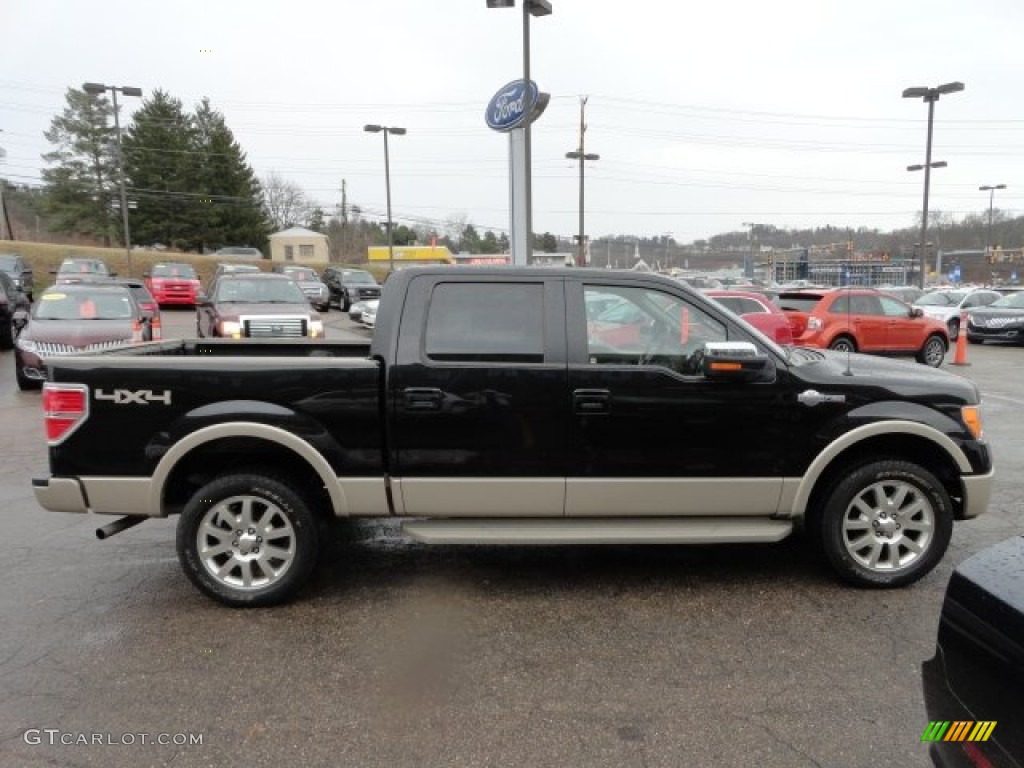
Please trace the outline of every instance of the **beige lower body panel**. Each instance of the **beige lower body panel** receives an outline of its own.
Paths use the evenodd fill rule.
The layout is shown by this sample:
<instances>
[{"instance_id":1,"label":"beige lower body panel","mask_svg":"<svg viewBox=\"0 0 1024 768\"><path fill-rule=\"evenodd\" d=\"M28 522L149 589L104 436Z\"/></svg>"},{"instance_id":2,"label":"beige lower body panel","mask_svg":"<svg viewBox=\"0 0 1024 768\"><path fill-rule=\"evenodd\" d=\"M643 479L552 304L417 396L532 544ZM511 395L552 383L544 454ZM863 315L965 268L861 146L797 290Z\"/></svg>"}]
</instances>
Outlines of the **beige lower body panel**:
<instances>
[{"instance_id":1,"label":"beige lower body panel","mask_svg":"<svg viewBox=\"0 0 1024 768\"><path fill-rule=\"evenodd\" d=\"M345 516L356 516L367 517L388 516L392 513L387 502L386 483L383 477L371 478L345 478L339 477L337 481L345 500Z\"/></svg>"},{"instance_id":2,"label":"beige lower body panel","mask_svg":"<svg viewBox=\"0 0 1024 768\"><path fill-rule=\"evenodd\" d=\"M80 484L77 479L49 477L45 485L33 485L33 489L37 502L44 508L50 511L60 512L85 513L88 509Z\"/></svg>"},{"instance_id":3,"label":"beige lower body panel","mask_svg":"<svg viewBox=\"0 0 1024 768\"><path fill-rule=\"evenodd\" d=\"M783 484L783 478L619 478L597 479L568 478L566 489L566 517L585 517L608 516L618 517L673 516L733 516L772 515L777 512Z\"/></svg>"},{"instance_id":4,"label":"beige lower body panel","mask_svg":"<svg viewBox=\"0 0 1024 768\"><path fill-rule=\"evenodd\" d=\"M396 506L401 508L400 514L416 517L561 517L564 513L566 483L563 478L404 478L391 481Z\"/></svg>"},{"instance_id":5,"label":"beige lower body panel","mask_svg":"<svg viewBox=\"0 0 1024 768\"><path fill-rule=\"evenodd\" d=\"M534 545L608 544L685 544L768 543L780 541L792 532L793 522L766 518L695 518L680 519L574 519L426 520L405 522L402 527L405 533L415 539L429 544Z\"/></svg>"},{"instance_id":6,"label":"beige lower body panel","mask_svg":"<svg viewBox=\"0 0 1024 768\"><path fill-rule=\"evenodd\" d=\"M152 482L151 478L125 477L80 477L90 511L99 514L154 516L162 516L162 510L150 508L150 497Z\"/></svg>"},{"instance_id":7,"label":"beige lower body panel","mask_svg":"<svg viewBox=\"0 0 1024 768\"><path fill-rule=\"evenodd\" d=\"M962 515L965 520L976 517L985 511L990 501L995 472L994 469L983 475L963 475L961 480L964 491L964 505Z\"/></svg>"}]
</instances>

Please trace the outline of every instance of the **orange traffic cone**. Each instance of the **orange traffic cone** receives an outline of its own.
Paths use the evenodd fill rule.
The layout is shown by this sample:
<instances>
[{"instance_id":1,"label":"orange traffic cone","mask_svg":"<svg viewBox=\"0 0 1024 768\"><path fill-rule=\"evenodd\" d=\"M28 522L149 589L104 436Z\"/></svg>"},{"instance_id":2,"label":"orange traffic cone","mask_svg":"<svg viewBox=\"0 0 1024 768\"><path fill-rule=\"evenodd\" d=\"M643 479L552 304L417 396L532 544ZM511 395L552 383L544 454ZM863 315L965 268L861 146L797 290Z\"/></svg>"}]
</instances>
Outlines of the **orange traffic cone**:
<instances>
[{"instance_id":1,"label":"orange traffic cone","mask_svg":"<svg viewBox=\"0 0 1024 768\"><path fill-rule=\"evenodd\" d=\"M954 358L952 365L961 366L968 366L971 364L967 360L967 348L968 344L967 335L967 313L963 312L960 316L960 320L958 333L956 341L956 346Z\"/></svg>"}]
</instances>

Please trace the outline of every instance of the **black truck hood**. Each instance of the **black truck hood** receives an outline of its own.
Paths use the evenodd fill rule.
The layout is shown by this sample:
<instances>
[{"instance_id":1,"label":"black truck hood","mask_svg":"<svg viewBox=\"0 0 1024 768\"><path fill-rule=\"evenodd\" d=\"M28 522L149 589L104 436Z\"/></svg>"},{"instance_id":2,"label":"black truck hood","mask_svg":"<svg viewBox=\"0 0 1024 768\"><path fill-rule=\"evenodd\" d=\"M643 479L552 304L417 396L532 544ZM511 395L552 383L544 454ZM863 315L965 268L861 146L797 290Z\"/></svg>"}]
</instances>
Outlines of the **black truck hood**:
<instances>
[{"instance_id":1,"label":"black truck hood","mask_svg":"<svg viewBox=\"0 0 1024 768\"><path fill-rule=\"evenodd\" d=\"M874 390L874 399L886 392L897 398L935 404L976 404L980 402L980 392L973 382L958 375L908 360L888 358L863 354L849 354L824 350L795 349L791 354L797 364L792 371L808 384L848 390L860 388Z\"/></svg>"}]
</instances>

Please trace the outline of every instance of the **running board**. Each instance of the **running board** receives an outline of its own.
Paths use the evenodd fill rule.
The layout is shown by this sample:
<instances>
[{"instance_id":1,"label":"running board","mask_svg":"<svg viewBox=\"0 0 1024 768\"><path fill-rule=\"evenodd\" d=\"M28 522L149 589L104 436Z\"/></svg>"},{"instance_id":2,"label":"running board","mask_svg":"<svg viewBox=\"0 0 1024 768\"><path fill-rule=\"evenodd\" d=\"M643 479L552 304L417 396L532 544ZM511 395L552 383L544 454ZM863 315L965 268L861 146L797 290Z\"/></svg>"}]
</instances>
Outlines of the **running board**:
<instances>
[{"instance_id":1,"label":"running board","mask_svg":"<svg viewBox=\"0 0 1024 768\"><path fill-rule=\"evenodd\" d=\"M412 538L428 544L485 544L532 545L607 544L695 544L777 542L787 537L793 530L792 521L766 518L606 519L582 518L558 519L483 519L461 520L450 519L409 521L402 524L403 531Z\"/></svg>"}]
</instances>

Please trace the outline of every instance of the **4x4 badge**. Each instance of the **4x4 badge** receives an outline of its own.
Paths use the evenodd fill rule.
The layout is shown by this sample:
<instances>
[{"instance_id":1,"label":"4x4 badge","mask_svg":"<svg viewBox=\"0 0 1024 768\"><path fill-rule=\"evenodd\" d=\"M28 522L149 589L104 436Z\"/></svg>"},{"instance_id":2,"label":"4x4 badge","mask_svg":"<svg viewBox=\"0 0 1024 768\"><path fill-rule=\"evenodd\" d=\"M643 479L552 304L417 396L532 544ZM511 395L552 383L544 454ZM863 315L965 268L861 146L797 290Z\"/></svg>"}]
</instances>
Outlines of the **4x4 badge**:
<instances>
[{"instance_id":1,"label":"4x4 badge","mask_svg":"<svg viewBox=\"0 0 1024 768\"><path fill-rule=\"evenodd\" d=\"M812 389L802 392L797 396L797 400L803 404L812 407L821 403L830 402L842 403L845 402L845 395L824 394Z\"/></svg>"},{"instance_id":2,"label":"4x4 badge","mask_svg":"<svg viewBox=\"0 0 1024 768\"><path fill-rule=\"evenodd\" d=\"M119 405L131 404L146 405L155 402L159 402L165 405L171 405L171 390L165 390L159 393L149 390L134 390L116 389L111 392L107 392L101 389L96 389L95 396L96 401L109 401Z\"/></svg>"}]
</instances>

